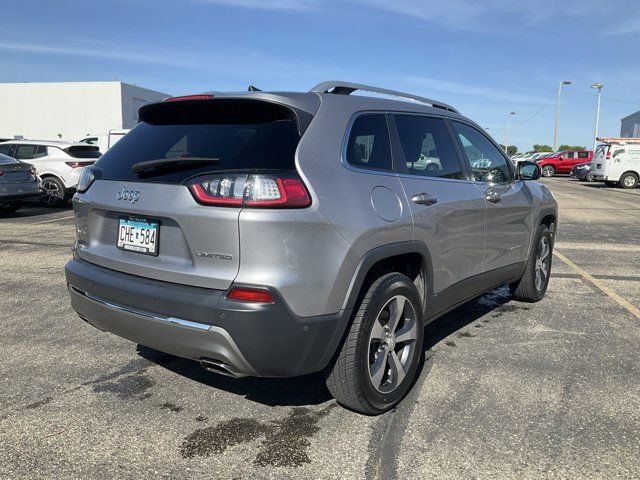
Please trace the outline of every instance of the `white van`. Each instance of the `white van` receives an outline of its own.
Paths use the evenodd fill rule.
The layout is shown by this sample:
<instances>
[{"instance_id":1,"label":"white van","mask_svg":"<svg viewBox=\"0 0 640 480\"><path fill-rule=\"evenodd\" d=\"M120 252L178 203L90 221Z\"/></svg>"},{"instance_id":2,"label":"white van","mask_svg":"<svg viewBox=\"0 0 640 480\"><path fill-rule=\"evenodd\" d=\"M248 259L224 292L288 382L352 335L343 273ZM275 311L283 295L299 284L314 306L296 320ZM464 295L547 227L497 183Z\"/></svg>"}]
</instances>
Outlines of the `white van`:
<instances>
[{"instance_id":1,"label":"white van","mask_svg":"<svg viewBox=\"0 0 640 480\"><path fill-rule=\"evenodd\" d=\"M601 144L597 146L591 166L592 166L591 172L592 176L595 181L603 181L608 185L612 186L617 185L623 188L634 188L638 186L640 179L640 138L617 138L598 138Z\"/></svg>"},{"instance_id":2,"label":"white van","mask_svg":"<svg viewBox=\"0 0 640 480\"><path fill-rule=\"evenodd\" d=\"M108 134L104 134L90 135L78 141L80 143L86 143L86 144L98 146L101 153L104 153L125 135L131 129L111 129Z\"/></svg>"}]
</instances>

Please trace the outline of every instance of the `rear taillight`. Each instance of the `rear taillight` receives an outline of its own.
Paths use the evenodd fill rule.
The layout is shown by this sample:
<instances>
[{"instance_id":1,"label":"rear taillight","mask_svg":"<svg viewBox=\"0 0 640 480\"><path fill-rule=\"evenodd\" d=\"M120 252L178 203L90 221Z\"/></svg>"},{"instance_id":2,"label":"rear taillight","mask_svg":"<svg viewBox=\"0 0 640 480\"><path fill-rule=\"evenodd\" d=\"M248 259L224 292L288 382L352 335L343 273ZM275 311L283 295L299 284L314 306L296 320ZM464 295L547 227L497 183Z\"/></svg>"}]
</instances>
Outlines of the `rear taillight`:
<instances>
[{"instance_id":1,"label":"rear taillight","mask_svg":"<svg viewBox=\"0 0 640 480\"><path fill-rule=\"evenodd\" d=\"M269 291L264 289L241 287L233 287L226 297L231 300L248 302L263 303L275 303L275 300Z\"/></svg>"},{"instance_id":2,"label":"rear taillight","mask_svg":"<svg viewBox=\"0 0 640 480\"><path fill-rule=\"evenodd\" d=\"M90 162L84 161L85 162L80 161L72 161L64 163L72 168L79 168L89 166L93 164L94 163L96 162L91 161Z\"/></svg>"},{"instance_id":3,"label":"rear taillight","mask_svg":"<svg viewBox=\"0 0 640 480\"><path fill-rule=\"evenodd\" d=\"M83 193L87 191L92 184L96 179L100 178L101 174L101 170L99 168L92 166L83 169L76 189L77 193Z\"/></svg>"},{"instance_id":4,"label":"rear taillight","mask_svg":"<svg viewBox=\"0 0 640 480\"><path fill-rule=\"evenodd\" d=\"M256 174L248 174L215 174L202 176L191 181L189 188L196 200L200 203L206 205L231 206L240 206L260 208L302 208L311 205L311 200L306 188L300 178L294 175Z\"/></svg>"},{"instance_id":5,"label":"rear taillight","mask_svg":"<svg viewBox=\"0 0 640 480\"><path fill-rule=\"evenodd\" d=\"M612 159L611 158L611 154L610 150L608 151L607 151L605 159L608 160Z\"/></svg>"},{"instance_id":6,"label":"rear taillight","mask_svg":"<svg viewBox=\"0 0 640 480\"><path fill-rule=\"evenodd\" d=\"M3 176L4 175L4 171L2 170L0 170L0 176Z\"/></svg>"}]
</instances>

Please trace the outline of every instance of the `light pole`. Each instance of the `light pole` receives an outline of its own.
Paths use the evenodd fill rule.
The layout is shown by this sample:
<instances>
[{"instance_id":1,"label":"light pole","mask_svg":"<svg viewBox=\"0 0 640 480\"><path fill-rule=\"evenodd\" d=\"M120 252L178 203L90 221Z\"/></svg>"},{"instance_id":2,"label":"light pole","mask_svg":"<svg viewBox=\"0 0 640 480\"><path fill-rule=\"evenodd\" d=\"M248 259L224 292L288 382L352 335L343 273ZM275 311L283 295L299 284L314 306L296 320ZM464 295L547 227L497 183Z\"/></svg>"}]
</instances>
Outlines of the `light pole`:
<instances>
[{"instance_id":1,"label":"light pole","mask_svg":"<svg viewBox=\"0 0 640 480\"><path fill-rule=\"evenodd\" d=\"M572 81L560 81L558 89L557 106L555 120L554 136L553 149L554 153L557 148L557 138L558 126L560 107L560 103L562 87L564 85L571 85Z\"/></svg>"},{"instance_id":2,"label":"light pole","mask_svg":"<svg viewBox=\"0 0 640 480\"><path fill-rule=\"evenodd\" d=\"M509 134L509 125L511 118L517 113L515 112L510 112L508 116L507 121L505 133L505 152L508 157Z\"/></svg>"},{"instance_id":3,"label":"light pole","mask_svg":"<svg viewBox=\"0 0 640 480\"><path fill-rule=\"evenodd\" d=\"M596 117L594 134L593 151L595 151L597 142L599 123L600 108L601 94L601 89L603 88L603 84L598 82L599 83L595 83L590 87L597 90L597 102Z\"/></svg>"}]
</instances>

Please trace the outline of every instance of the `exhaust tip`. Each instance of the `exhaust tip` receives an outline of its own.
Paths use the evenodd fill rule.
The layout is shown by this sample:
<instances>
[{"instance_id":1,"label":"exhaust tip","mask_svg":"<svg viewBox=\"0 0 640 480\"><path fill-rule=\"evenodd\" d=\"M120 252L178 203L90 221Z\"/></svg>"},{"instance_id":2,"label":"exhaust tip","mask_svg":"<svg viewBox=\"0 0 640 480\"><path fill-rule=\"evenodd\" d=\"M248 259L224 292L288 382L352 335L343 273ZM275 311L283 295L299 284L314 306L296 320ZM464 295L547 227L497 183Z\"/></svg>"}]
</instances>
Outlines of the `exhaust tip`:
<instances>
[{"instance_id":1,"label":"exhaust tip","mask_svg":"<svg viewBox=\"0 0 640 480\"><path fill-rule=\"evenodd\" d=\"M239 376L231 370L229 366L223 362L211 359L206 358L202 358L199 360L201 365L205 370L234 378L238 378Z\"/></svg>"}]
</instances>

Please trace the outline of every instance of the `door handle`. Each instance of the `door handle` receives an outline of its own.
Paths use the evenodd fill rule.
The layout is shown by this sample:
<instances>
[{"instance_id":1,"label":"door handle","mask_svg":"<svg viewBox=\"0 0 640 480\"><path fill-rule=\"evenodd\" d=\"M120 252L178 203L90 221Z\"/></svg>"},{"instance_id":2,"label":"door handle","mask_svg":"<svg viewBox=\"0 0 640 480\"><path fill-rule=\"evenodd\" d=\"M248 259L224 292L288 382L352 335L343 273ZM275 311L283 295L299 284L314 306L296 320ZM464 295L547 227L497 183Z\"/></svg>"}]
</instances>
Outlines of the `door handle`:
<instances>
[{"instance_id":1,"label":"door handle","mask_svg":"<svg viewBox=\"0 0 640 480\"><path fill-rule=\"evenodd\" d=\"M494 203L498 203L502 200L502 196L501 195L497 190L493 189L488 189L485 193L485 197L487 201Z\"/></svg>"},{"instance_id":2,"label":"door handle","mask_svg":"<svg viewBox=\"0 0 640 480\"><path fill-rule=\"evenodd\" d=\"M428 193L423 192L415 195L412 197L412 201L417 204L423 205L427 205L428 206L437 203L437 197Z\"/></svg>"}]
</instances>

